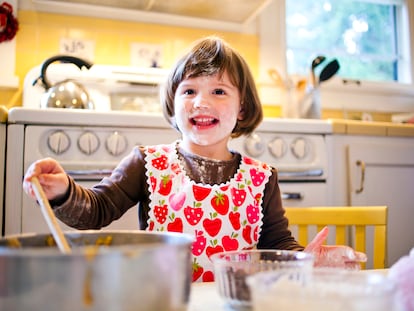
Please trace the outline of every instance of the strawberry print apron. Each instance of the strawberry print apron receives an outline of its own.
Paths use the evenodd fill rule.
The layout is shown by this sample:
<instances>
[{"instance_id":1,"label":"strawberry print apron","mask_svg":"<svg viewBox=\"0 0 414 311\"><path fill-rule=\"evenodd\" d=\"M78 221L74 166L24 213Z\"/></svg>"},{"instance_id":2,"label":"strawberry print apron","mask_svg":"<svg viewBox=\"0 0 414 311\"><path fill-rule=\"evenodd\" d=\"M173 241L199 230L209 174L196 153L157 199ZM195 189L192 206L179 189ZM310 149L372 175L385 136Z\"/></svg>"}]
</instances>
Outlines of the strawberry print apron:
<instances>
[{"instance_id":1,"label":"strawberry print apron","mask_svg":"<svg viewBox=\"0 0 414 311\"><path fill-rule=\"evenodd\" d=\"M239 169L229 182L218 185L208 185L196 183L187 176L178 158L176 147L177 142L169 145L148 146L146 152L146 171L150 194L148 230L153 231L173 231L194 235L195 239L192 246L193 264L193 282L214 281L213 266L209 258L213 254L219 252L254 248L258 241L262 223L262 200L264 188L271 174L270 167L256 160L243 156Z\"/></svg>"}]
</instances>

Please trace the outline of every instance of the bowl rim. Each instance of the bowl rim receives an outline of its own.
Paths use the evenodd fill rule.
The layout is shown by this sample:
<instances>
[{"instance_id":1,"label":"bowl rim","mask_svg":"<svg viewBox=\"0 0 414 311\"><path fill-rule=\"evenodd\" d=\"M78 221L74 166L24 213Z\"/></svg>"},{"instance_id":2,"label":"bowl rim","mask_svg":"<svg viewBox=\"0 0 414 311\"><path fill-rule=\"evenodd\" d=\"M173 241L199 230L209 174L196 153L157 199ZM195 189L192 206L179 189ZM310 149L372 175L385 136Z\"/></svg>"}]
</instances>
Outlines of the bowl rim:
<instances>
[{"instance_id":1,"label":"bowl rim","mask_svg":"<svg viewBox=\"0 0 414 311\"><path fill-rule=\"evenodd\" d=\"M272 249L251 249L250 250L246 250L224 251L215 253L210 256L210 260L213 262L231 262L225 259L229 256L240 254L240 255L245 254L247 255L250 254L270 253L275 254L284 254L299 255L298 260L303 261L314 261L314 256L310 253L298 250L294 250Z\"/></svg>"},{"instance_id":2,"label":"bowl rim","mask_svg":"<svg viewBox=\"0 0 414 311\"><path fill-rule=\"evenodd\" d=\"M148 243L141 243L125 242L124 244L104 245L100 245L96 255L111 255L122 253L129 252L138 246L140 251L148 251L162 247L165 248L171 247L180 249L183 248L190 248L195 238L188 234L175 232L161 231L129 230L84 230L80 231L73 230L69 230L62 233L67 236L69 241L84 237L88 238L104 236L117 235L123 236L134 235L161 237L168 239L172 238L171 243L166 243L166 240L152 241L148 241ZM29 239L38 237L39 239L51 237L53 239L52 233L27 233L7 235L0 238L0 243L5 244L0 246L0 257L63 257L84 256L90 254L90 249L99 245L78 245L72 248L71 254L64 254L55 246L24 246L22 247L7 245L8 241Z\"/></svg>"}]
</instances>

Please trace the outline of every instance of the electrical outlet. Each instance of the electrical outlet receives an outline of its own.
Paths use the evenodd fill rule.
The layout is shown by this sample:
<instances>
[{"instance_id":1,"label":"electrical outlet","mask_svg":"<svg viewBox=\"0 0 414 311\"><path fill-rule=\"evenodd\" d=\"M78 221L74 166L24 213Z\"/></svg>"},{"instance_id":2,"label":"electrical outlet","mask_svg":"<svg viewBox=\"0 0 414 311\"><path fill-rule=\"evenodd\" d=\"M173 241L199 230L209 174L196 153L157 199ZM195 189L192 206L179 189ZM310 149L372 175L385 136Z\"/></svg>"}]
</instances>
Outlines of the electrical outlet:
<instances>
[{"instance_id":1,"label":"electrical outlet","mask_svg":"<svg viewBox=\"0 0 414 311\"><path fill-rule=\"evenodd\" d=\"M134 66L147 68L152 67L162 67L163 56L163 52L162 45L155 44L139 43L131 43L131 65Z\"/></svg>"}]
</instances>

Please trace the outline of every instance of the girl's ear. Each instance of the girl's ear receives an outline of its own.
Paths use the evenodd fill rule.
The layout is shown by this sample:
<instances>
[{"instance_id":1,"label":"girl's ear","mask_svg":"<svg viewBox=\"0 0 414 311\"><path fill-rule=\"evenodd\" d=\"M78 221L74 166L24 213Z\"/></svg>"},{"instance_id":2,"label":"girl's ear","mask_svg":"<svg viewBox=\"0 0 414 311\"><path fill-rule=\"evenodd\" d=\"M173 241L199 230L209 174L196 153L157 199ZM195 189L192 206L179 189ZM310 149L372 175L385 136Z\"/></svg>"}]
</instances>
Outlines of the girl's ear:
<instances>
[{"instance_id":1,"label":"girl's ear","mask_svg":"<svg viewBox=\"0 0 414 311\"><path fill-rule=\"evenodd\" d=\"M238 120L243 120L245 116L243 105L241 103L238 116Z\"/></svg>"}]
</instances>

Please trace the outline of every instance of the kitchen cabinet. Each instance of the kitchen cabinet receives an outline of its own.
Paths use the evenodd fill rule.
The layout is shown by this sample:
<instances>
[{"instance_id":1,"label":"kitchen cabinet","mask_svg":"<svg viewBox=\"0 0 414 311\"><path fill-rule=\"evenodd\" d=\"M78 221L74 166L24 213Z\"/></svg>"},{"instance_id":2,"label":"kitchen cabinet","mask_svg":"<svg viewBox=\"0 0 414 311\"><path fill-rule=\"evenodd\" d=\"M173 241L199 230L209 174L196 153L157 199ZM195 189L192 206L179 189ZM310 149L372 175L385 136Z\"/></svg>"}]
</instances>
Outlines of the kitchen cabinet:
<instances>
[{"instance_id":1,"label":"kitchen cabinet","mask_svg":"<svg viewBox=\"0 0 414 311\"><path fill-rule=\"evenodd\" d=\"M414 228L412 224L414 217L414 137L399 137L360 135L333 135L329 139L329 150L331 159L330 176L328 181L330 192L330 200L335 205L388 205L388 243L387 248L388 266L392 265L402 256L407 255L414 246Z\"/></svg>"},{"instance_id":2,"label":"kitchen cabinet","mask_svg":"<svg viewBox=\"0 0 414 311\"><path fill-rule=\"evenodd\" d=\"M147 1L109 0L105 1L87 0L34 0L29 4L39 11L105 18L115 18L121 20L128 20L153 23L176 25L200 28L225 30L239 32L251 32L250 26L254 27L253 22L260 13L270 4L272 0L251 0L247 1L221 0L202 0L194 1L190 0L172 1L157 0Z\"/></svg>"}]
</instances>

